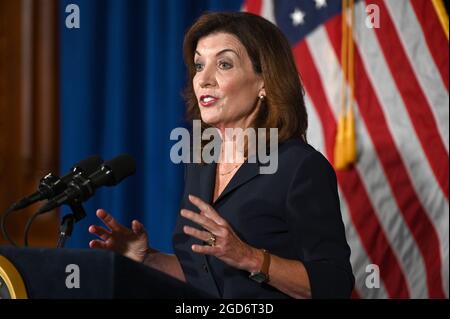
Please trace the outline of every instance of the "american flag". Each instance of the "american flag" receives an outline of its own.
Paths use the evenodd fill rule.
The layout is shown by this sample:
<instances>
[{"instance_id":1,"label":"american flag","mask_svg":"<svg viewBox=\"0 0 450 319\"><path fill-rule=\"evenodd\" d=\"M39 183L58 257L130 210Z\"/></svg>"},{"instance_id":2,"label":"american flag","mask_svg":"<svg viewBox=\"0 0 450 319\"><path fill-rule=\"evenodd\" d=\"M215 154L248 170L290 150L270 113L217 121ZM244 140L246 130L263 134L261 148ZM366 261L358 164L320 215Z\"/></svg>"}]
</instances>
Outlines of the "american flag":
<instances>
[{"instance_id":1,"label":"american flag","mask_svg":"<svg viewBox=\"0 0 450 319\"><path fill-rule=\"evenodd\" d=\"M343 0L248 0L243 3L243 10L263 16L280 27L290 42L305 89L309 120L308 141L323 153L336 168L341 202L341 209L346 228L347 239L352 249L351 261L356 279L353 298L448 298L449 294L449 89L448 15L441 0L377 0L357 1L348 7ZM353 164L344 169L337 169L335 151L339 120L343 107L343 96L350 100L354 114L356 157ZM352 55L342 52L344 44L354 48ZM345 34L350 34L349 41L343 41ZM379 274L379 285L375 280ZM353 83L349 74L353 74Z\"/></svg>"}]
</instances>

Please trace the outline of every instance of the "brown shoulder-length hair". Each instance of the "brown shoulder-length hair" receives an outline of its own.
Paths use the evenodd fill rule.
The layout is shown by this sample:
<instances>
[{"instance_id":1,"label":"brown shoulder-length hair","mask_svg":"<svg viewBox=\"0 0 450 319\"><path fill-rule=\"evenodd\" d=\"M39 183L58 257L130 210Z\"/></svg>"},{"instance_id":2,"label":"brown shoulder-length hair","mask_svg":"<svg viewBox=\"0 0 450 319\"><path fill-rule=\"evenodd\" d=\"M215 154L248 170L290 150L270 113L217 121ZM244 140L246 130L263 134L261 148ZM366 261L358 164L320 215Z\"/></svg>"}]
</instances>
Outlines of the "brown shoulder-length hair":
<instances>
[{"instance_id":1,"label":"brown shoulder-length hair","mask_svg":"<svg viewBox=\"0 0 450 319\"><path fill-rule=\"evenodd\" d=\"M198 41L203 37L215 33L223 32L236 36L246 49L252 63L254 71L263 77L266 96L256 119L252 124L252 128L278 128L279 144L291 138L299 138L306 142L307 114L303 97L304 92L288 40L276 26L264 18L253 14L241 12L208 13L201 16L191 27L185 35L183 47L184 60L188 70L188 81L185 93L185 97L187 105L187 116L189 120L201 119L198 103L193 86L193 78L196 72L194 64L194 56ZM206 123L202 122L202 129L209 127Z\"/></svg>"}]
</instances>

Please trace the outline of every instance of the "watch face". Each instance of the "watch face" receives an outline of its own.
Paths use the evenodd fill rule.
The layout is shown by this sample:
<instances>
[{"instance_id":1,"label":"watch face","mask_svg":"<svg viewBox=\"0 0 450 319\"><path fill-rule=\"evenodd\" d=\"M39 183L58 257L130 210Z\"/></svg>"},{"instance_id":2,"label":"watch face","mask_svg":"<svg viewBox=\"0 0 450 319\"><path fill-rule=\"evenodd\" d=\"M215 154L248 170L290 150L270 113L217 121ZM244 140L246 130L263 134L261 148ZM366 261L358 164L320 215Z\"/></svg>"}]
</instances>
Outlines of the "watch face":
<instances>
[{"instance_id":1,"label":"watch face","mask_svg":"<svg viewBox=\"0 0 450 319\"><path fill-rule=\"evenodd\" d=\"M267 275L261 272L253 274L251 274L250 277L253 281L254 280L259 283L263 283L267 281Z\"/></svg>"}]
</instances>

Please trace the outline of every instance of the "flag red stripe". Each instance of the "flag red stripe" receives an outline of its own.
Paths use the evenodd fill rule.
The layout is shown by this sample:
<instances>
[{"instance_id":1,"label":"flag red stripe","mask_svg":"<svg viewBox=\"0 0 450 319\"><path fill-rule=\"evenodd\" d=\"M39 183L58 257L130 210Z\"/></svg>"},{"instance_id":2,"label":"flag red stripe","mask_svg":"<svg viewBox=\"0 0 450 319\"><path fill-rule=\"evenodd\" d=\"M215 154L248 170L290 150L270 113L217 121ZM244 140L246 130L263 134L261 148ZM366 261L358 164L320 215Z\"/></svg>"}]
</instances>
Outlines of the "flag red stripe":
<instances>
[{"instance_id":1,"label":"flag red stripe","mask_svg":"<svg viewBox=\"0 0 450 319\"><path fill-rule=\"evenodd\" d=\"M355 91L355 97L359 106L359 110L370 135L395 199L407 225L411 231L424 259L427 273L427 283L430 297L439 298L445 298L445 294L442 286L441 265L440 244L437 232L421 203L410 179L402 159L397 149L389 129L379 101L369 79L360 56L359 49L355 45L355 65L357 82L358 86ZM338 30L341 23L340 15L328 22L325 26L336 55L339 56L340 48L340 38Z\"/></svg>"},{"instance_id":2,"label":"flag red stripe","mask_svg":"<svg viewBox=\"0 0 450 319\"><path fill-rule=\"evenodd\" d=\"M391 297L409 298L408 288L404 274L383 230L372 206L360 176L354 169L347 172L337 172L338 180L341 188L348 204L351 219L358 233L362 243L371 260L381 268L380 275L385 283L386 289ZM336 121L330 106L325 96L320 76L315 68L313 59L305 41L301 41L293 50L297 65L301 74L308 74L303 79L306 90L316 108L324 130L327 157L332 161L334 144L335 143Z\"/></svg>"},{"instance_id":3,"label":"flag red stripe","mask_svg":"<svg viewBox=\"0 0 450 319\"><path fill-rule=\"evenodd\" d=\"M449 159L444 143L440 135L436 121L422 89L420 86L397 33L388 11L382 0L371 0L367 3L372 3L378 5L380 9L380 28L374 29L389 68L394 79L418 137L425 155L429 162L433 172L443 192L448 200L449 182L449 167L448 163Z\"/></svg>"},{"instance_id":4,"label":"flag red stripe","mask_svg":"<svg viewBox=\"0 0 450 319\"><path fill-rule=\"evenodd\" d=\"M411 4L416 14L416 16L421 26L424 31L425 39L431 54L438 69L443 82L445 85L448 92L449 89L449 52L448 41L443 28L439 20L439 18L433 6L432 2L428 0L424 1L412 0Z\"/></svg>"},{"instance_id":5,"label":"flag red stripe","mask_svg":"<svg viewBox=\"0 0 450 319\"><path fill-rule=\"evenodd\" d=\"M264 0L247 0L246 2L245 0L245 5L246 11L254 14L261 15L262 15L262 1Z\"/></svg>"}]
</instances>

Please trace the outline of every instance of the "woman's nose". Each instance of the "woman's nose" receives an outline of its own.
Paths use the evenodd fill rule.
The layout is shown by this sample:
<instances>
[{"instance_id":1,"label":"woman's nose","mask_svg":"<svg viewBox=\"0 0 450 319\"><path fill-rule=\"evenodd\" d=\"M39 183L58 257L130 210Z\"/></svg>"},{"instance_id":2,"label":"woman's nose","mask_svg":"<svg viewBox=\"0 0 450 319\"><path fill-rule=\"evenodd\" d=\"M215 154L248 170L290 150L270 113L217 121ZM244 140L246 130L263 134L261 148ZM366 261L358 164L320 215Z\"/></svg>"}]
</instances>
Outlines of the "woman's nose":
<instances>
[{"instance_id":1,"label":"woman's nose","mask_svg":"<svg viewBox=\"0 0 450 319\"><path fill-rule=\"evenodd\" d=\"M198 74L200 78L199 79L199 83L202 88L204 87L208 87L215 86L217 83L215 77L214 71L212 67L206 67Z\"/></svg>"}]
</instances>

